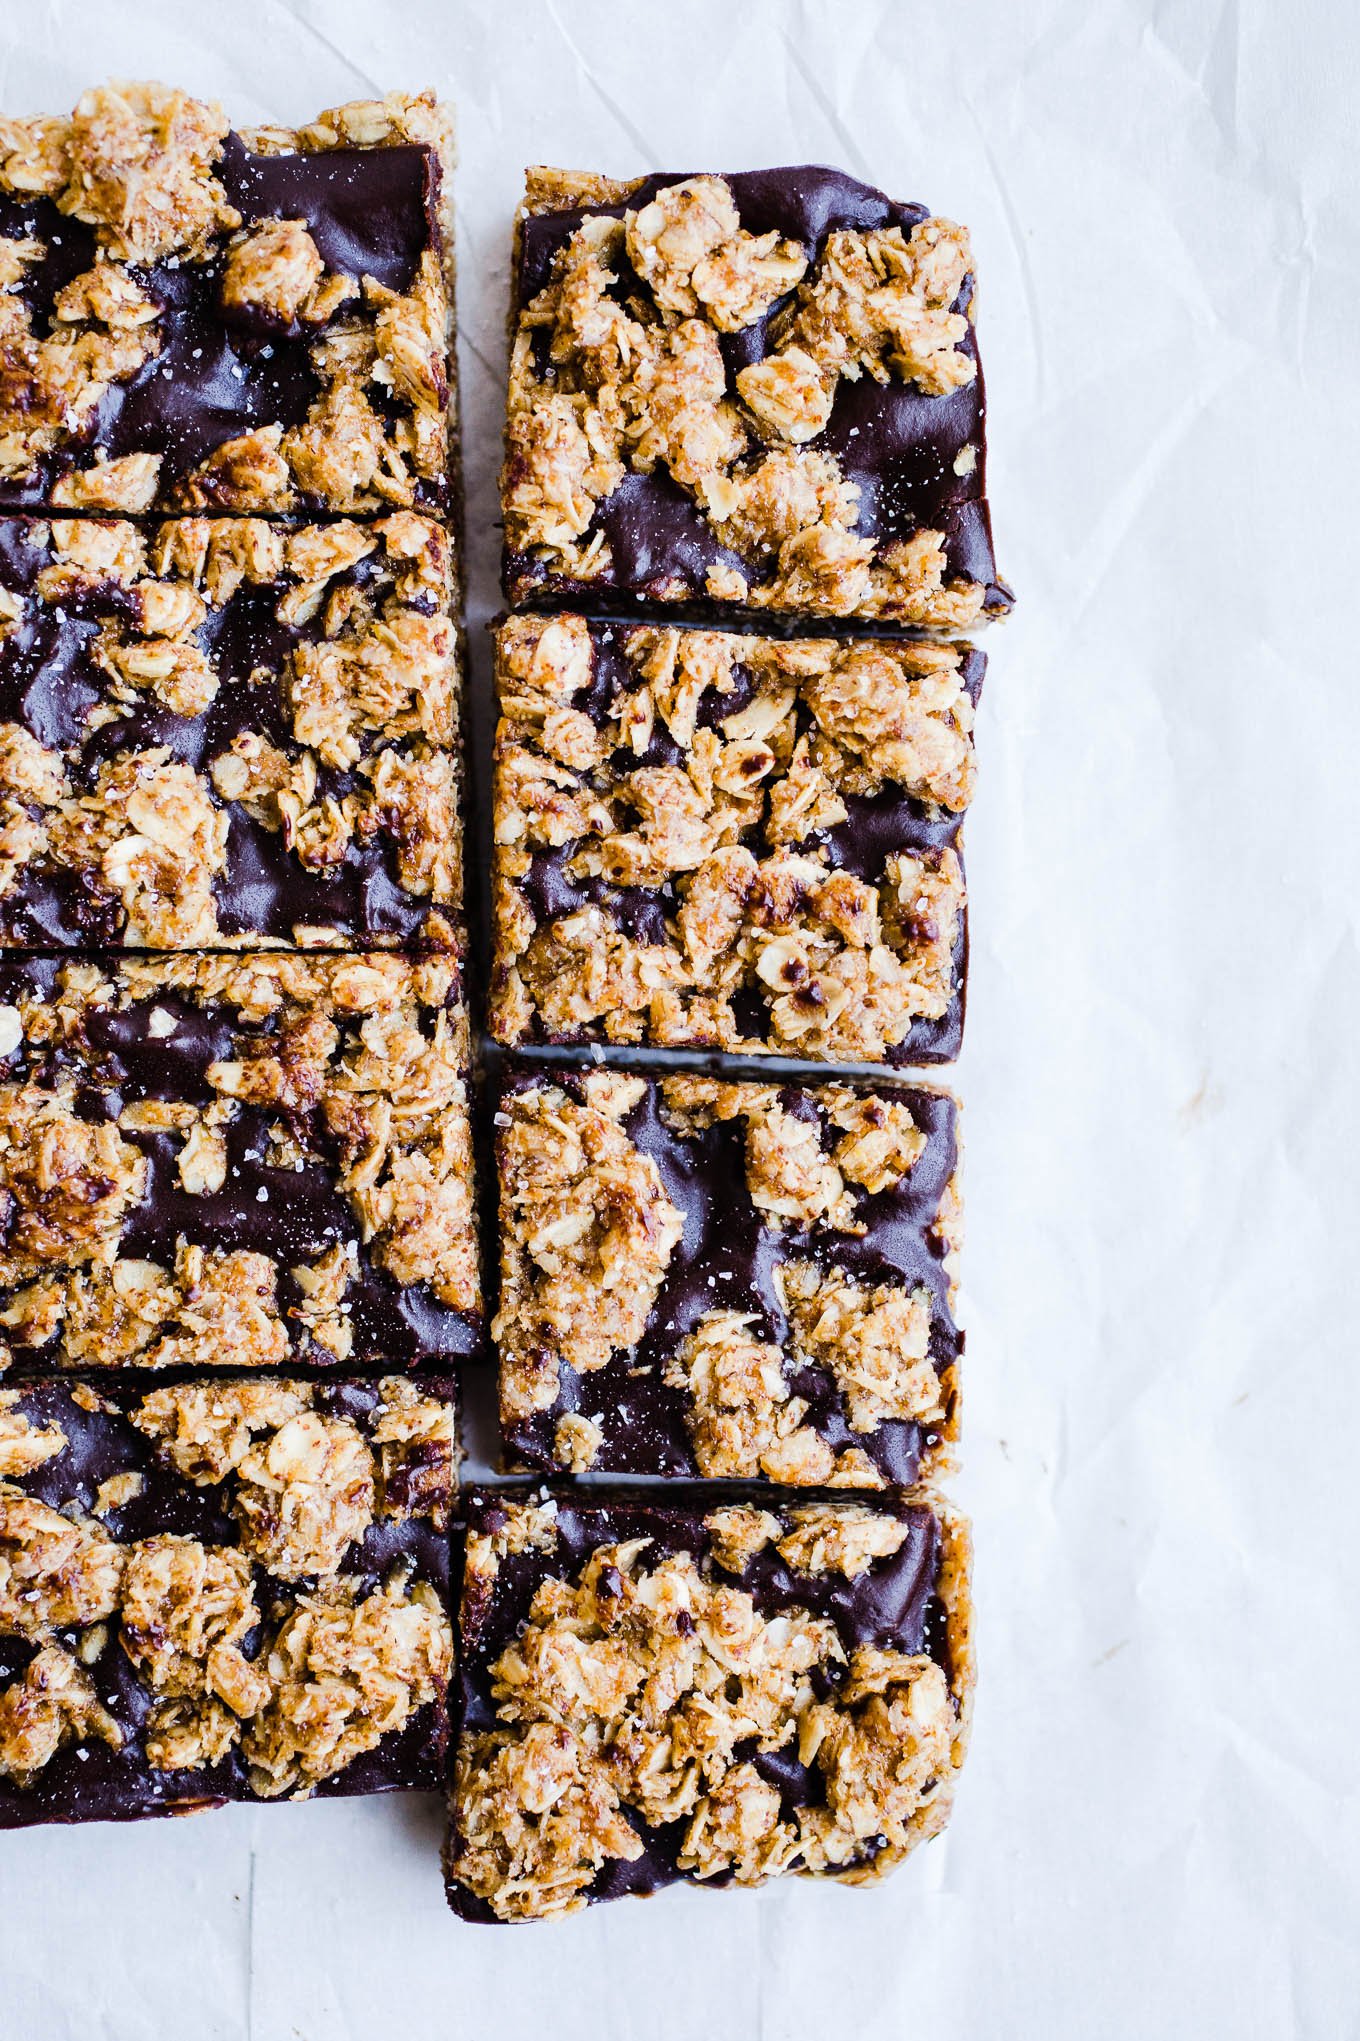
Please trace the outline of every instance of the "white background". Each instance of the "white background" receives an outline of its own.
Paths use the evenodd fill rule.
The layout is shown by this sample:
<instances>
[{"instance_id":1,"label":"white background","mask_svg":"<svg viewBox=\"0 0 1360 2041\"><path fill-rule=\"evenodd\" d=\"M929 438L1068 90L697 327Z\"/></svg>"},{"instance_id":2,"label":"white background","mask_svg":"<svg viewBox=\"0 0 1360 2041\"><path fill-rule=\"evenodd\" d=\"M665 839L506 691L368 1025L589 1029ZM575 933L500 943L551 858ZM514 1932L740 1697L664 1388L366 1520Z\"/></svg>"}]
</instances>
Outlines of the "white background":
<instances>
[{"instance_id":1,"label":"white background","mask_svg":"<svg viewBox=\"0 0 1360 2041\"><path fill-rule=\"evenodd\" d=\"M1011 0L782 6L775 0L298 0L0 0L0 105L12 112L66 109L88 81L149 73L222 98L237 121L304 117L341 99L430 82L458 105L461 334L474 627L496 603L494 513L510 219L526 159L627 174L825 159L971 223L980 265L998 550L1021 604L992 642L970 842L975 958L964 1087L968 1132L966 1500L977 1518L983 1674L973 1752L952 1830L881 1889L676 1894L519 1931L460 1927L442 1906L438 1808L420 1799L231 1811L192 1821L0 1837L1 2041L643 2041L1112 2040L1360 2036L1360 1607L1357 1101L1360 677L1346 623L1360 566L1356 127L1360 34L1351 0Z\"/></svg>"}]
</instances>

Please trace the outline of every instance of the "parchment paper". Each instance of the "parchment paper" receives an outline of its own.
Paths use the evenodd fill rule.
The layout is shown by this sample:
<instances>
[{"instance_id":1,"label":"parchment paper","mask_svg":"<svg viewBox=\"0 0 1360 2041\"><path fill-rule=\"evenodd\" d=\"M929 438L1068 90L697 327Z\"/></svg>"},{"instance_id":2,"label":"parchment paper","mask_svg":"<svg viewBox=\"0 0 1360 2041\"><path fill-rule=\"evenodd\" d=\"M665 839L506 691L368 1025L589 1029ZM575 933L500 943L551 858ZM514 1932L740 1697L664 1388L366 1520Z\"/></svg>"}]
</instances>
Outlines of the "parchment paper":
<instances>
[{"instance_id":1,"label":"parchment paper","mask_svg":"<svg viewBox=\"0 0 1360 2041\"><path fill-rule=\"evenodd\" d=\"M458 104L461 347L476 680L487 683L479 620L496 607L494 509L510 220L526 160L628 173L828 160L972 224L980 267L998 553L1022 600L1011 626L992 634L969 843L974 953L967 1052L966 1461L960 1492L976 1516L983 1669L974 1746L952 1830L879 1890L843 1892L794 1883L755 1895L674 1894L544 1928L476 1930L446 1915L438 1876L439 1809L420 1798L231 1811L194 1820L0 1837L0 2038L18 2041L840 2041L1127 2041L1360 2036L1360 1644L1357 1098L1360 682L1347 620L1360 561L1356 148L1360 29L1346 0L957 0L954 6L714 0L193 0L0 0L0 107L60 110L101 77L157 75L222 99L238 121L304 117L341 99L430 82Z\"/></svg>"}]
</instances>

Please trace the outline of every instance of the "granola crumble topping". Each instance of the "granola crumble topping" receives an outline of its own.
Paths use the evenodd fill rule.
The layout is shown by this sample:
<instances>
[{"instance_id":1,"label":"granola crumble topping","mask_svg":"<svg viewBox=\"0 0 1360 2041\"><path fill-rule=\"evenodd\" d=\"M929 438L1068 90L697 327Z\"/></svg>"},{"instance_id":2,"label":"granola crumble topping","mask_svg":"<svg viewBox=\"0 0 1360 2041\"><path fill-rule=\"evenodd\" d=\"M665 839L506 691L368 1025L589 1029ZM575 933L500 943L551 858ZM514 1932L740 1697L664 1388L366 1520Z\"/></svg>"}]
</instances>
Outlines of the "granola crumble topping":
<instances>
[{"instance_id":1,"label":"granola crumble topping","mask_svg":"<svg viewBox=\"0 0 1360 2041\"><path fill-rule=\"evenodd\" d=\"M764 639L687 629L591 625L578 616L509 618L497 635L501 717L496 746L492 1029L499 1041L603 1039L872 1061L899 1059L939 1038L947 1054L958 1019L956 967L965 905L957 820L972 795L975 672L965 648L894 643Z\"/></svg>"},{"instance_id":2,"label":"granola crumble topping","mask_svg":"<svg viewBox=\"0 0 1360 2041\"><path fill-rule=\"evenodd\" d=\"M32 230L0 245L0 476L24 500L87 510L209 509L286 511L309 505L364 512L443 502L448 488L449 301L437 233L427 213L439 179L432 161L391 176L381 161L349 161L343 175L371 195L369 244L344 254L354 267L332 266L324 196L312 221L271 214L271 154L404 145L447 156L446 122L429 94L337 107L306 128L232 137L222 108L155 84L126 84L88 91L69 119L0 119L0 192L28 208ZM219 401L219 383L195 405L193 339L200 329L218 329L242 391L237 415ZM71 242L89 249L90 267L57 289L49 315L22 288ZM121 405L139 403L139 435L149 450L118 453ZM187 422L159 409L158 377L189 386ZM262 362L240 336L267 343ZM409 263L393 253L415 239Z\"/></svg>"},{"instance_id":3,"label":"granola crumble topping","mask_svg":"<svg viewBox=\"0 0 1360 2041\"><path fill-rule=\"evenodd\" d=\"M677 1073L649 1079L597 1071L568 1076L514 1069L497 1114L502 1284L497 1321L501 1421L507 1453L540 1468L642 1473L675 1472L803 1486L877 1487L949 1466L956 1426L958 1336L951 1317L953 1258L960 1227L951 1102L933 1093L879 1094L838 1084L811 1090ZM670 1187L685 1186L682 1213Z\"/></svg>"},{"instance_id":4,"label":"granola crumble topping","mask_svg":"<svg viewBox=\"0 0 1360 2041\"><path fill-rule=\"evenodd\" d=\"M826 615L880 617L948 633L967 628L1001 597L968 547L952 562L956 510L980 495L981 397L949 410L947 402L978 380L972 329L972 261L966 229L913 208L889 208L894 224L818 226L813 206L805 240L745 228L737 200L746 183L707 174L633 188L556 172L530 173L525 233L544 223L546 252L523 254L501 493L512 597L532 595L541 582L630 587L637 573L619 531L647 507L615 514L612 500L625 478L664 478L690 498L710 541L707 572L665 555L640 587L655 600L695 598ZM884 416L910 410L913 440L939 441L940 482L909 484L914 515L861 531L863 486L873 484L873 407L857 409L860 426L831 430L839 394L861 382L877 387ZM744 368L729 368L718 339L741 332L752 340ZM887 203L876 193L867 218L882 219Z\"/></svg>"},{"instance_id":5,"label":"granola crumble topping","mask_svg":"<svg viewBox=\"0 0 1360 2041\"><path fill-rule=\"evenodd\" d=\"M470 1729L460 1739L448 1870L454 1886L503 1921L555 1916L586 1904L602 1870L646 1857L665 1875L753 1884L791 1870L878 1876L945 1821L967 1698L930 1655L883 1648L821 1614L814 1582L832 1572L852 1584L899 1552L909 1529L902 1517L821 1507L780 1518L754 1511L720 1510L688 1536L609 1538L609 1510L601 1507L595 1548L574 1559L533 1538L542 1555L525 1617L488 1664L480 1658L479 1625L520 1505L506 1502L500 1531L471 1530L464 1604L464 1675L494 1708L495 1726ZM792 1587L773 1604L742 1579L754 1557L775 1542ZM658 1831L683 1822L674 1856L658 1856ZM760 1764L781 1753L777 1770Z\"/></svg>"}]
</instances>

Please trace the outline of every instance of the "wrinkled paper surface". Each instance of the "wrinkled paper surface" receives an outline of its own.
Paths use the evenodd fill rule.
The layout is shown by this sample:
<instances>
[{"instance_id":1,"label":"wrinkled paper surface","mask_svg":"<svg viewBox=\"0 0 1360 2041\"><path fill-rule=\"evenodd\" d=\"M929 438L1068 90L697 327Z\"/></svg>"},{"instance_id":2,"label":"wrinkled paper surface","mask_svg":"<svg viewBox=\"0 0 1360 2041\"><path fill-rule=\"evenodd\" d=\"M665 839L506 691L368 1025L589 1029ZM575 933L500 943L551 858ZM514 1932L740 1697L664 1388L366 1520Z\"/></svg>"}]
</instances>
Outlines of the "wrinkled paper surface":
<instances>
[{"instance_id":1,"label":"wrinkled paper surface","mask_svg":"<svg viewBox=\"0 0 1360 2041\"><path fill-rule=\"evenodd\" d=\"M525 160L627 173L827 160L972 224L981 276L998 552L1021 606L988 644L979 796L968 825L974 953L967 1052L966 1502L976 1516L982 1672L974 1745L952 1829L881 1889L674 1894L517 1932L460 1926L442 1905L438 1807L420 1798L229 1811L184 1822L0 1836L0 2041L812 2041L991 2041L1360 2036L1360 1667L1358 1018L1360 676L1344 621L1360 564L1356 106L1360 29L1343 0L964 0L962 5L701 0L225 0L9 0L0 10L0 107L55 111L103 76L157 75L222 99L239 122L303 118L340 100L429 82L458 104L461 346L473 642L486 745L484 617L496 607L494 524L510 221Z\"/></svg>"}]
</instances>

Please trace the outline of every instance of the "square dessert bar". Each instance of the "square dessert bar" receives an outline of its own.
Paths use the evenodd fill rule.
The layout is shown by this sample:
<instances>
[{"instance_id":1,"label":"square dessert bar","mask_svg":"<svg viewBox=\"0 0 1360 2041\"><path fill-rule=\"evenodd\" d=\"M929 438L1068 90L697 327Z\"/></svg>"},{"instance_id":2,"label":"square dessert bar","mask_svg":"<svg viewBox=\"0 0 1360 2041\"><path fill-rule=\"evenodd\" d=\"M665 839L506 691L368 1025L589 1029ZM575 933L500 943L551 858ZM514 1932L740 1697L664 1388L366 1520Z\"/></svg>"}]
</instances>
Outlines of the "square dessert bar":
<instances>
[{"instance_id":1,"label":"square dessert bar","mask_svg":"<svg viewBox=\"0 0 1360 2041\"><path fill-rule=\"evenodd\" d=\"M106 1393L74 1381L0 1390L0 1828L189 1811L218 1802L436 1787L442 1780L453 1638L447 1607L447 1531L456 1470L454 1385L393 1377L364 1383L233 1378Z\"/></svg>"},{"instance_id":2,"label":"square dessert bar","mask_svg":"<svg viewBox=\"0 0 1360 2041\"><path fill-rule=\"evenodd\" d=\"M448 535L435 521L403 510L369 523L186 518L143 527L121 519L0 517L0 944L211 949L259 940L359 947L374 941L452 947L461 942L460 677Z\"/></svg>"},{"instance_id":3,"label":"square dessert bar","mask_svg":"<svg viewBox=\"0 0 1360 2041\"><path fill-rule=\"evenodd\" d=\"M88 91L69 118L0 119L0 496L8 506L137 512L159 509L362 511L449 507L452 231L449 115L427 94L340 106L305 128L232 131L222 109L152 83Z\"/></svg>"},{"instance_id":4,"label":"square dessert bar","mask_svg":"<svg viewBox=\"0 0 1360 2041\"><path fill-rule=\"evenodd\" d=\"M964 1341L953 1319L955 1257L962 1235L956 1102L945 1093L916 1088L763 1084L698 1076L511 1068L496 1112L501 1254L498 1339L502 1430L507 1461L533 1467L871 1488L949 1472L958 1428L958 1365Z\"/></svg>"},{"instance_id":5,"label":"square dessert bar","mask_svg":"<svg viewBox=\"0 0 1360 2041\"><path fill-rule=\"evenodd\" d=\"M960 825L974 782L972 723L986 661L972 647L873 639L780 639L696 629L593 621L569 615L511 617L496 633L500 716L495 759L491 1030L499 1041L642 1043L896 1064L950 1060L959 1051L963 1024L967 929Z\"/></svg>"},{"instance_id":6,"label":"square dessert bar","mask_svg":"<svg viewBox=\"0 0 1360 2041\"><path fill-rule=\"evenodd\" d=\"M513 602L650 600L831 618L873 618L949 634L1006 611L1013 598L996 574L985 489L984 388L974 329L974 274L967 230L827 168L793 167L733 175L654 175L630 182L546 169L530 170L518 224L506 456L502 479L506 592Z\"/></svg>"},{"instance_id":7,"label":"square dessert bar","mask_svg":"<svg viewBox=\"0 0 1360 2041\"><path fill-rule=\"evenodd\" d=\"M80 1371L296 1368L388 1372L478 1352L481 1318L467 1094L468 1030L454 958L404 959L385 953L343 957L265 954L147 960L0 957L0 1376Z\"/></svg>"},{"instance_id":8,"label":"square dessert bar","mask_svg":"<svg viewBox=\"0 0 1360 2041\"><path fill-rule=\"evenodd\" d=\"M538 1919L678 1881L752 1885L789 1871L866 1882L879 1878L946 1824L967 1737L972 1685L968 1527L956 1513L924 1489L880 1507L818 1503L767 1508L690 1499L683 1505L622 1498L476 1496L471 1500L458 1643L461 1712L447 1864L451 1905L476 1921Z\"/></svg>"}]
</instances>

